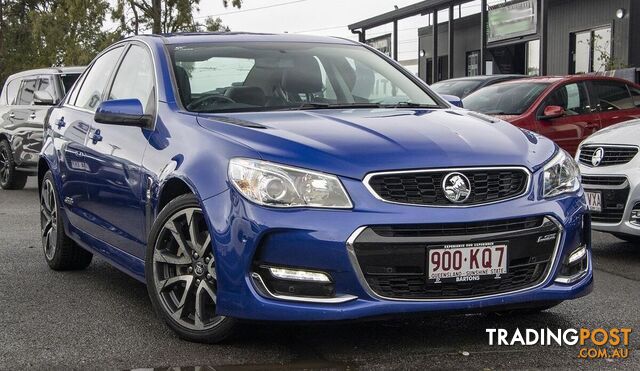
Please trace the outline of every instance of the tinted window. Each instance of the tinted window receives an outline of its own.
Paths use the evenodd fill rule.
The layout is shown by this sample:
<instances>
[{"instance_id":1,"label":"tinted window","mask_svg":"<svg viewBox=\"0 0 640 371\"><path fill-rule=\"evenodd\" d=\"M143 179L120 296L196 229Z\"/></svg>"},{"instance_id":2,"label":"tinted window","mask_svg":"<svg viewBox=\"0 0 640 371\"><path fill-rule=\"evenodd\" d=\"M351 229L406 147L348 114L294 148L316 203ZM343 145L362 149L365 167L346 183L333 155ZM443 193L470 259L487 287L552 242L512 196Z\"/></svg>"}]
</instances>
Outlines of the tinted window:
<instances>
[{"instance_id":1,"label":"tinted window","mask_svg":"<svg viewBox=\"0 0 640 371\"><path fill-rule=\"evenodd\" d=\"M446 94L456 96L460 98L464 98L471 93L480 85L481 81L475 80L458 80L454 81L442 81L431 85L431 88L435 91L440 94Z\"/></svg>"},{"instance_id":2,"label":"tinted window","mask_svg":"<svg viewBox=\"0 0 640 371\"><path fill-rule=\"evenodd\" d=\"M107 52L101 56L94 62L83 83L79 90L75 105L81 108L87 109L91 111L95 111L102 100L102 94L108 81L112 71L117 62L123 47L118 47Z\"/></svg>"},{"instance_id":3,"label":"tinted window","mask_svg":"<svg viewBox=\"0 0 640 371\"><path fill-rule=\"evenodd\" d=\"M18 89L18 94L15 103L17 105L31 105L33 101L33 97L35 92L38 88L39 82L39 77L27 77L29 78L22 79L20 85Z\"/></svg>"},{"instance_id":4,"label":"tinted window","mask_svg":"<svg viewBox=\"0 0 640 371\"><path fill-rule=\"evenodd\" d=\"M109 99L121 99L136 98L142 103L142 107L145 108L145 113L149 113L153 112L154 99L154 69L149 54L141 47L137 45L133 45L128 51L123 60L114 79L113 85L109 94Z\"/></svg>"},{"instance_id":5,"label":"tinted window","mask_svg":"<svg viewBox=\"0 0 640 371\"><path fill-rule=\"evenodd\" d=\"M437 106L436 101L426 92L400 71L371 51L360 46L317 43L246 43L200 44L169 46L179 95L185 108L192 111L211 112L234 110L241 111L284 109L299 107L305 103L316 103L313 107L325 107L329 105L348 105L357 104L394 105L405 102L420 105Z\"/></svg>"},{"instance_id":6,"label":"tinted window","mask_svg":"<svg viewBox=\"0 0 640 371\"><path fill-rule=\"evenodd\" d=\"M4 92L5 96L2 102L7 104L14 105L16 101L18 92L18 89L20 85L21 81L20 79L14 79L8 83L6 87L6 91Z\"/></svg>"},{"instance_id":7,"label":"tinted window","mask_svg":"<svg viewBox=\"0 0 640 371\"><path fill-rule=\"evenodd\" d=\"M467 109L487 114L502 115L519 115L525 112L548 86L546 83L530 82L518 82L493 85L481 89L464 98L463 105Z\"/></svg>"},{"instance_id":8,"label":"tinted window","mask_svg":"<svg viewBox=\"0 0 640 371\"><path fill-rule=\"evenodd\" d=\"M547 106L558 106L563 107L566 115L573 115L586 114L592 111L588 100L586 92L582 83L571 83L573 84L568 84L554 90L545 101L543 105L543 108Z\"/></svg>"},{"instance_id":9,"label":"tinted window","mask_svg":"<svg viewBox=\"0 0 640 371\"><path fill-rule=\"evenodd\" d=\"M79 73L75 73L71 74L64 74L60 75L61 83L62 81L63 93L64 93L68 92L72 87L73 85L80 75Z\"/></svg>"},{"instance_id":10,"label":"tinted window","mask_svg":"<svg viewBox=\"0 0 640 371\"><path fill-rule=\"evenodd\" d=\"M634 104L625 84L613 81L593 81L593 85L597 96L600 108L603 111L610 111L634 108Z\"/></svg>"},{"instance_id":11,"label":"tinted window","mask_svg":"<svg viewBox=\"0 0 640 371\"><path fill-rule=\"evenodd\" d=\"M640 89L635 88L635 87L627 85L631 94L633 101L635 107L640 107Z\"/></svg>"}]
</instances>

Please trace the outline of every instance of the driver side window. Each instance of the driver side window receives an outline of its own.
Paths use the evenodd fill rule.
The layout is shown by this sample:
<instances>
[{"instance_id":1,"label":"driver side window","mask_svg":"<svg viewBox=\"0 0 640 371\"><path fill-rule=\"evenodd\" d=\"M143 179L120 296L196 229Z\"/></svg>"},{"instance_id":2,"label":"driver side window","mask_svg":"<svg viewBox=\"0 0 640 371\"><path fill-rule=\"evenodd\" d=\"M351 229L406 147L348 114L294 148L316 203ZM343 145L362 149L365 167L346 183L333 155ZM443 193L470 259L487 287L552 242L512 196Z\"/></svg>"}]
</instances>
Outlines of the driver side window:
<instances>
[{"instance_id":1,"label":"driver side window","mask_svg":"<svg viewBox=\"0 0 640 371\"><path fill-rule=\"evenodd\" d=\"M118 69L108 96L108 100L121 99L138 99L141 103L145 114L153 114L155 110L154 71L153 63L148 52L141 46L135 44L130 47Z\"/></svg>"},{"instance_id":2,"label":"driver side window","mask_svg":"<svg viewBox=\"0 0 640 371\"><path fill-rule=\"evenodd\" d=\"M592 112L588 99L586 91L582 83L570 83L558 88L552 92L543 105L543 109L549 106L558 106L562 107L568 116L586 114Z\"/></svg>"}]
</instances>

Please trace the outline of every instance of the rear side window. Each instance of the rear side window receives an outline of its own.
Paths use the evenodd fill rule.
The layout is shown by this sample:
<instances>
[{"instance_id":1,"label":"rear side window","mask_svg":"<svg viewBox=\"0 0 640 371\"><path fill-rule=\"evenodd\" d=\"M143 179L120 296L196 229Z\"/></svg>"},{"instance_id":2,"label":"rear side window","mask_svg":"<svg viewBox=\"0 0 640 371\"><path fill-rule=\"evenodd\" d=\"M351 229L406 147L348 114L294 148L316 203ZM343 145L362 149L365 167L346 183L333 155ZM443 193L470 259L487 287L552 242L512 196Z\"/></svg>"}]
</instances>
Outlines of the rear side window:
<instances>
[{"instance_id":1,"label":"rear side window","mask_svg":"<svg viewBox=\"0 0 640 371\"><path fill-rule=\"evenodd\" d=\"M55 103L59 100L58 97L59 94L56 91L55 82L54 84L53 76L48 75L44 75L39 77L39 84L37 88L37 91L45 91L49 93L54 100Z\"/></svg>"},{"instance_id":2,"label":"rear side window","mask_svg":"<svg viewBox=\"0 0 640 371\"><path fill-rule=\"evenodd\" d=\"M17 97L14 104L17 105L31 105L33 101L33 97L35 92L38 88L39 82L39 78L34 76L35 77L29 77L22 79L19 87Z\"/></svg>"},{"instance_id":3,"label":"rear side window","mask_svg":"<svg viewBox=\"0 0 640 371\"><path fill-rule=\"evenodd\" d=\"M18 89L20 85L21 81L21 79L15 79L13 80L12 80L7 84L5 92L2 93L6 96L4 96L2 102L3 104L14 105L16 104L16 101L18 93Z\"/></svg>"},{"instance_id":4,"label":"rear side window","mask_svg":"<svg viewBox=\"0 0 640 371\"><path fill-rule=\"evenodd\" d=\"M587 94L582 83L571 83L558 88L552 92L546 100L543 107L552 106L558 106L562 107L567 115L575 115L586 114L592 112L587 96Z\"/></svg>"},{"instance_id":5,"label":"rear side window","mask_svg":"<svg viewBox=\"0 0 640 371\"><path fill-rule=\"evenodd\" d=\"M626 109L630 109L635 107L626 85L615 81L592 81L601 111L612 111Z\"/></svg>"},{"instance_id":6,"label":"rear side window","mask_svg":"<svg viewBox=\"0 0 640 371\"><path fill-rule=\"evenodd\" d=\"M84 79L77 96L75 102L69 102L76 106L94 112L102 101L102 94L108 82L114 66L116 65L122 51L122 47L118 47L108 51L97 59L94 63Z\"/></svg>"}]
</instances>

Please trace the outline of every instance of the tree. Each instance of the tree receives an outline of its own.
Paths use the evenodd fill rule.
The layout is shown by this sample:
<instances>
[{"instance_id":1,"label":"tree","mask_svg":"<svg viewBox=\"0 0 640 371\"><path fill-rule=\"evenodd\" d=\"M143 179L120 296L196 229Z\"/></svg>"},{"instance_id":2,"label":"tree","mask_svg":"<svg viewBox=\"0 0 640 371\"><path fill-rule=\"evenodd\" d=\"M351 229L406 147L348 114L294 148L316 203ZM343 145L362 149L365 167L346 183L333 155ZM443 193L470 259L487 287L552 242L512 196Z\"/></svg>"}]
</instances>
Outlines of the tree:
<instances>
[{"instance_id":1,"label":"tree","mask_svg":"<svg viewBox=\"0 0 640 371\"><path fill-rule=\"evenodd\" d=\"M26 69L49 66L70 65L83 65L92 60L96 53L118 38L116 34L103 30L104 23L109 12L109 4L107 0L3 0L0 4L0 76L3 80L10 74Z\"/></svg>"},{"instance_id":2,"label":"tree","mask_svg":"<svg viewBox=\"0 0 640 371\"><path fill-rule=\"evenodd\" d=\"M154 34L198 31L203 28L209 31L226 29L219 18L207 17L204 25L197 22L194 17L194 11L199 11L200 0L117 0L112 16L114 20L119 20L121 32L125 34L138 34L143 30L150 30ZM223 6L241 7L242 0L223 0Z\"/></svg>"}]
</instances>

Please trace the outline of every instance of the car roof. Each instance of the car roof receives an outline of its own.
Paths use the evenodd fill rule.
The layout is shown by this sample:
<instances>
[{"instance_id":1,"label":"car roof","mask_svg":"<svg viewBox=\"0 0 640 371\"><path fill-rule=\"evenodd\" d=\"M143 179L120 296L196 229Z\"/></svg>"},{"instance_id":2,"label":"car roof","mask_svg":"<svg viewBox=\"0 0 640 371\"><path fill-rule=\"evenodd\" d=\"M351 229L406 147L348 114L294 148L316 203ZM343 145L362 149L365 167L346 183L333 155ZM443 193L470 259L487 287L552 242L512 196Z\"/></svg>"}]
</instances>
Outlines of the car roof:
<instances>
[{"instance_id":1,"label":"car roof","mask_svg":"<svg viewBox=\"0 0 640 371\"><path fill-rule=\"evenodd\" d=\"M73 74L75 73L80 74L87 68L83 66L70 66L68 67L54 67L35 69L27 70L16 73L8 77L8 79L14 79L14 78L27 76L39 74Z\"/></svg>"},{"instance_id":2,"label":"car roof","mask_svg":"<svg viewBox=\"0 0 640 371\"><path fill-rule=\"evenodd\" d=\"M355 45L357 42L347 39L336 37L303 35L295 34L252 33L246 32L186 32L184 33L175 33L156 35L142 35L133 37L134 39L153 40L160 40L165 44L179 44L202 43L227 42L310 42L319 43L348 44Z\"/></svg>"},{"instance_id":3,"label":"car roof","mask_svg":"<svg viewBox=\"0 0 640 371\"><path fill-rule=\"evenodd\" d=\"M504 84L508 84L528 82L535 82L551 84L561 83L573 81L603 80L616 81L623 82L627 84L635 84L634 82L614 77L591 74L580 74L578 75L556 76L539 76L529 77L522 79L505 81L500 83L500 85Z\"/></svg>"},{"instance_id":4,"label":"car roof","mask_svg":"<svg viewBox=\"0 0 640 371\"><path fill-rule=\"evenodd\" d=\"M526 75L512 74L497 74L495 75L481 75L464 77L447 79L448 80L442 80L433 84L442 83L460 81L487 81L494 80L511 79L526 78Z\"/></svg>"}]
</instances>

